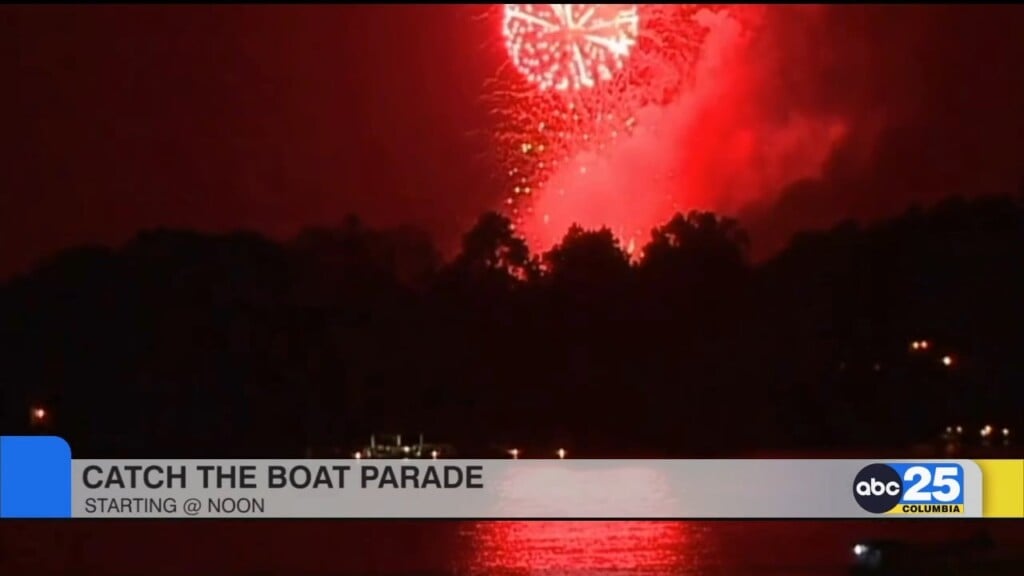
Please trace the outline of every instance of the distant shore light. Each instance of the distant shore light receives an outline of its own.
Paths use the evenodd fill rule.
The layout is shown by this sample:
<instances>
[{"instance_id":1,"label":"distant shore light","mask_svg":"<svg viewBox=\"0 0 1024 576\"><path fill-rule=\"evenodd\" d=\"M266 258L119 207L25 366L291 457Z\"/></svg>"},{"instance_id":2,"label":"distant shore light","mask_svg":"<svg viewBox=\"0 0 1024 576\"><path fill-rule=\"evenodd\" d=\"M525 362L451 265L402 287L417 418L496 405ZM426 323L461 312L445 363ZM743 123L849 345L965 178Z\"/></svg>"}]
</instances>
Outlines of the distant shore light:
<instances>
[{"instance_id":1,"label":"distant shore light","mask_svg":"<svg viewBox=\"0 0 1024 576\"><path fill-rule=\"evenodd\" d=\"M48 413L46 409L40 406L32 407L31 413L30 413L33 424L44 424L48 417Z\"/></svg>"},{"instance_id":2,"label":"distant shore light","mask_svg":"<svg viewBox=\"0 0 1024 576\"><path fill-rule=\"evenodd\" d=\"M911 342L911 349L917 351L921 351L929 349L931 343L927 340L915 340Z\"/></svg>"},{"instance_id":3,"label":"distant shore light","mask_svg":"<svg viewBox=\"0 0 1024 576\"><path fill-rule=\"evenodd\" d=\"M557 449L557 454L560 459L564 459L566 455L566 450L562 448Z\"/></svg>"}]
</instances>

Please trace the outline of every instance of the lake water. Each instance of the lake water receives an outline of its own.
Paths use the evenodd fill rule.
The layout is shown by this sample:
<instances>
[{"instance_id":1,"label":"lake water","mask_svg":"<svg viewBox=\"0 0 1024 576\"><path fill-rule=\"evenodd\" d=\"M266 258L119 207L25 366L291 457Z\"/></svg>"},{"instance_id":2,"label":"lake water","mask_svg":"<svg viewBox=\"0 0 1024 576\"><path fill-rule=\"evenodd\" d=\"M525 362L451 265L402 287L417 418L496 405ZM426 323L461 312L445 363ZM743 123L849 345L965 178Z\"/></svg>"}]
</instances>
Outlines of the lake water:
<instances>
[{"instance_id":1,"label":"lake water","mask_svg":"<svg viewBox=\"0 0 1024 576\"><path fill-rule=\"evenodd\" d=\"M0 522L0 574L181 575L269 575L292 576L342 574L591 575L840 575L848 567L853 544L860 539L897 538L933 543L970 537L983 525L979 522L960 521L710 522L519 522L251 521L192 521L136 521ZM1024 521L989 521L984 524L1002 548L1024 550Z\"/></svg>"}]
</instances>

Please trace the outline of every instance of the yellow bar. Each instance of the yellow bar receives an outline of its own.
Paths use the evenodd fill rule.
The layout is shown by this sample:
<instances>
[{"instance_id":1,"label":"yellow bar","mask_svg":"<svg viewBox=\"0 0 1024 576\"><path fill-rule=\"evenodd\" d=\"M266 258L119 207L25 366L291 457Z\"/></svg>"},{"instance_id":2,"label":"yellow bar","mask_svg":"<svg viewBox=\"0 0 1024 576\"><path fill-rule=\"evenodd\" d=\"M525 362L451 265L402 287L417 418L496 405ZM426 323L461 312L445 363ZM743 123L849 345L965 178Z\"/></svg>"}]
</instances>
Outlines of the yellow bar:
<instances>
[{"instance_id":1,"label":"yellow bar","mask_svg":"<svg viewBox=\"0 0 1024 576\"><path fill-rule=\"evenodd\" d=\"M1024 518L1024 460L975 460L983 473L983 517L988 518Z\"/></svg>"}]
</instances>

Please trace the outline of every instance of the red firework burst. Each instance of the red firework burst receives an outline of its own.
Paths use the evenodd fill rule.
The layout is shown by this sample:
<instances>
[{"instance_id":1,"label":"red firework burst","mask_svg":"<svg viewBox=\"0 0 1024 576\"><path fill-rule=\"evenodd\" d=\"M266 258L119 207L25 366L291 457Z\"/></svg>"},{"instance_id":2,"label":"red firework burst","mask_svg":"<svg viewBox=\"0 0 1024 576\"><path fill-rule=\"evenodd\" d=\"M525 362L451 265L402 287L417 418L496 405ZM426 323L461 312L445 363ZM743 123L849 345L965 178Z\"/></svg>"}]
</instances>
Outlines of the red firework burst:
<instances>
[{"instance_id":1,"label":"red firework burst","mask_svg":"<svg viewBox=\"0 0 1024 576\"><path fill-rule=\"evenodd\" d=\"M714 5L640 5L503 5L502 31L513 75L497 79L486 95L499 122L495 134L506 169L507 209L528 240L538 248L563 232L563 220L592 222L592 210L609 203L607 199L577 197L588 183L602 178L600 167L609 152L628 144L636 130L657 131L658 126L644 125L636 115L641 111L670 104L689 89L692 67L707 31L694 15ZM623 235L628 232L620 222L604 222Z\"/></svg>"},{"instance_id":2,"label":"red firework burst","mask_svg":"<svg viewBox=\"0 0 1024 576\"><path fill-rule=\"evenodd\" d=\"M639 25L638 4L505 4L503 30L511 59L520 72L543 90L553 89L562 91L592 88L599 82L611 80L615 72L621 68L637 41Z\"/></svg>"}]
</instances>

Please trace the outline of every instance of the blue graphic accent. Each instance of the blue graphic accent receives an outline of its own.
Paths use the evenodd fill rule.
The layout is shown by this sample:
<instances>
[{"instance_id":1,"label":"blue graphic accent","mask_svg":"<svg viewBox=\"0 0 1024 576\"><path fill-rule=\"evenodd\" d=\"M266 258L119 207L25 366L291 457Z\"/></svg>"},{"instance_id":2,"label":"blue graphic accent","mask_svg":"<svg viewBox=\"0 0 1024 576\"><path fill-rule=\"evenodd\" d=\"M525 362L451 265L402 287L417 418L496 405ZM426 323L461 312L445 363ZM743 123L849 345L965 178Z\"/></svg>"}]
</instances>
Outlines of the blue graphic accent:
<instances>
[{"instance_id":1,"label":"blue graphic accent","mask_svg":"<svg viewBox=\"0 0 1024 576\"><path fill-rule=\"evenodd\" d=\"M54 436L9 436L0 438L0 518L71 518L72 467L70 447L64 439Z\"/></svg>"},{"instance_id":2,"label":"blue graphic accent","mask_svg":"<svg viewBox=\"0 0 1024 576\"><path fill-rule=\"evenodd\" d=\"M902 480L903 490L900 504L933 504L938 505L947 504L952 505L965 503L964 471L960 465L953 463L900 463L888 465L895 470Z\"/></svg>"}]
</instances>

